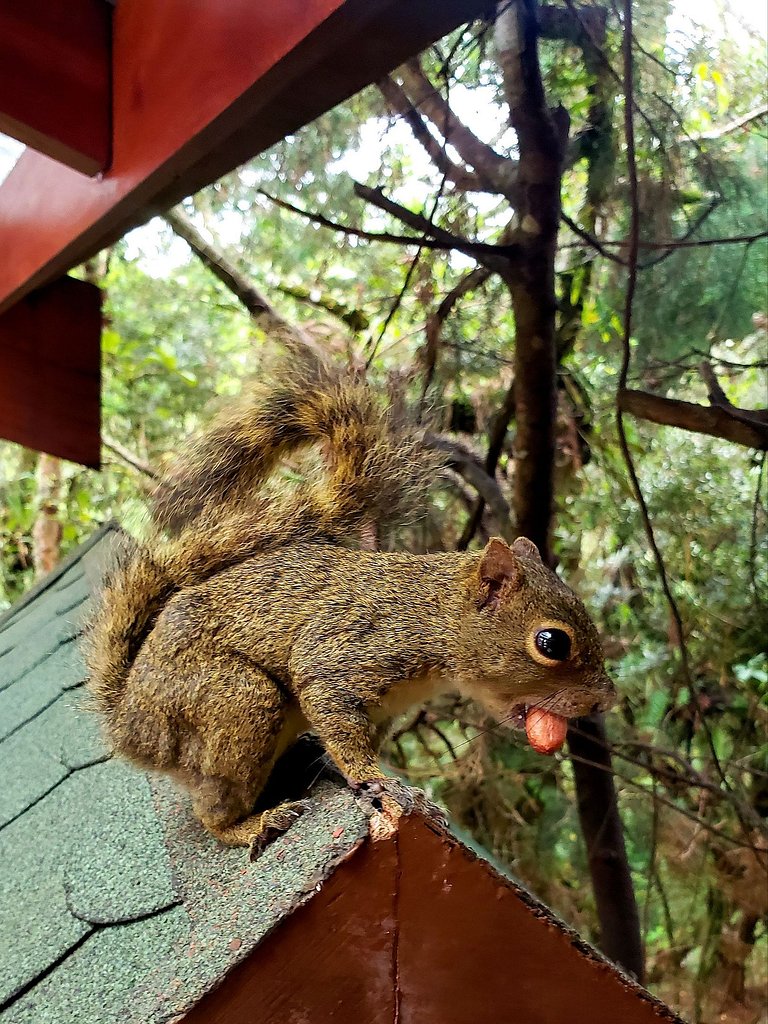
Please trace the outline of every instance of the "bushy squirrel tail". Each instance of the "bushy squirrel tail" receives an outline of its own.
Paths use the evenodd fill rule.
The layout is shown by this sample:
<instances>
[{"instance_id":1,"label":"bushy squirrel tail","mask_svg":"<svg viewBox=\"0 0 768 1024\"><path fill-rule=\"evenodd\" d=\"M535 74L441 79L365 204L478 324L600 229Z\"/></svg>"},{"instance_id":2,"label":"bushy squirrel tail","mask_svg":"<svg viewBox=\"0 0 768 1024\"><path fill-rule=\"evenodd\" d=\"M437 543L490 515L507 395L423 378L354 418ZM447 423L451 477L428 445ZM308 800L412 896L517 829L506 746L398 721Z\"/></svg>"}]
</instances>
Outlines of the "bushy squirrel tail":
<instances>
[{"instance_id":1,"label":"bushy squirrel tail","mask_svg":"<svg viewBox=\"0 0 768 1024\"><path fill-rule=\"evenodd\" d=\"M370 527L374 536L408 521L420 505L437 467L436 457L426 449L390 403L383 405L364 381L314 365L288 369L282 375L251 384L173 466L155 495L154 520L158 531L147 545L132 544L120 557L105 582L101 598L87 630L84 648L89 671L89 689L104 712L119 702L130 667L160 612L177 590L197 584L257 554L290 544L320 539L342 543ZM292 450L319 442L326 467L315 483L299 485L267 497L258 491L281 459ZM172 535L164 541L158 532L165 527Z\"/></svg>"},{"instance_id":2,"label":"bushy squirrel tail","mask_svg":"<svg viewBox=\"0 0 768 1024\"><path fill-rule=\"evenodd\" d=\"M426 484L434 477L437 462L390 403L384 408L370 387L354 375L336 373L319 363L307 361L288 366L279 364L261 379L248 382L239 397L219 413L210 427L174 462L154 495L154 518L157 525L173 532L205 513L251 503L280 460L290 452L319 442L326 461L325 482L312 493L316 513L334 535L345 528L354 529L367 519L380 529L406 522L420 504Z\"/></svg>"},{"instance_id":3,"label":"bushy squirrel tail","mask_svg":"<svg viewBox=\"0 0 768 1024\"><path fill-rule=\"evenodd\" d=\"M117 705L124 690L125 680L141 644L151 629L156 618L176 588L172 579L154 559L149 548L130 542L126 541L106 577L94 611L86 624L82 644L83 653L88 671L88 688L100 710L105 712Z\"/></svg>"}]
</instances>

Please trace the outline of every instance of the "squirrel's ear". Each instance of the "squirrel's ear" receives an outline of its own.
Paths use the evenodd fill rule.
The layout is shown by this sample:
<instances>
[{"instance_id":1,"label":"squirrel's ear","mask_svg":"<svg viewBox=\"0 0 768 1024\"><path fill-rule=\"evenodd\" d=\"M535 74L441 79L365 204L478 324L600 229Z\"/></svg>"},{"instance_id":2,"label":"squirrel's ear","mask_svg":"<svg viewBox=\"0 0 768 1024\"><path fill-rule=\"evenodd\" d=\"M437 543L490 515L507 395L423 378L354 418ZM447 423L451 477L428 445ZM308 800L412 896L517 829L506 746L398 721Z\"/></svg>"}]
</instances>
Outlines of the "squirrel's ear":
<instances>
[{"instance_id":1,"label":"squirrel's ear","mask_svg":"<svg viewBox=\"0 0 768 1024\"><path fill-rule=\"evenodd\" d=\"M504 593L520 589L524 580L524 572L519 560L512 548L499 538L492 538L484 550L479 570L480 590L477 603L479 609L488 608L495 609L503 598Z\"/></svg>"},{"instance_id":2,"label":"squirrel's ear","mask_svg":"<svg viewBox=\"0 0 768 1024\"><path fill-rule=\"evenodd\" d=\"M530 539L520 536L512 543L512 551L521 556L536 560L541 561L540 553L538 548Z\"/></svg>"}]
</instances>

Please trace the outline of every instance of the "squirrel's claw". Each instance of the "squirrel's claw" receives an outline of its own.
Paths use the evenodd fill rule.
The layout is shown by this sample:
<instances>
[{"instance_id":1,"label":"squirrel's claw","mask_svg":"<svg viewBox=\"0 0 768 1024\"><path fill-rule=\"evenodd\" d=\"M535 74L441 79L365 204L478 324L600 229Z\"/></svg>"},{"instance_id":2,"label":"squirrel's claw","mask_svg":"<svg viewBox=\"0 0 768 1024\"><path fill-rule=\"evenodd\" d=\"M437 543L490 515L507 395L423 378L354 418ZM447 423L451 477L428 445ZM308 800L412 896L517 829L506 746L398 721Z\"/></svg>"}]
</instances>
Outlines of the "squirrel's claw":
<instances>
[{"instance_id":1,"label":"squirrel's claw","mask_svg":"<svg viewBox=\"0 0 768 1024\"><path fill-rule=\"evenodd\" d=\"M259 832L253 836L249 848L249 858L251 862L256 861L268 846L291 827L296 821L310 806L309 801L296 801L273 809L264 813Z\"/></svg>"},{"instance_id":2,"label":"squirrel's claw","mask_svg":"<svg viewBox=\"0 0 768 1024\"><path fill-rule=\"evenodd\" d=\"M422 790L407 785L394 778L379 778L373 780L352 783L352 788L358 793L358 801L369 818L369 833L374 841L389 838L397 829L400 818L416 810L432 820L443 826L447 825L447 820L442 809L427 797Z\"/></svg>"},{"instance_id":3,"label":"squirrel's claw","mask_svg":"<svg viewBox=\"0 0 768 1024\"><path fill-rule=\"evenodd\" d=\"M384 799L388 797L400 807L402 813L409 814L413 810L416 803L416 795L419 791L393 778L379 778L373 780L361 782L355 787L363 798L367 798L375 809L382 809Z\"/></svg>"}]
</instances>

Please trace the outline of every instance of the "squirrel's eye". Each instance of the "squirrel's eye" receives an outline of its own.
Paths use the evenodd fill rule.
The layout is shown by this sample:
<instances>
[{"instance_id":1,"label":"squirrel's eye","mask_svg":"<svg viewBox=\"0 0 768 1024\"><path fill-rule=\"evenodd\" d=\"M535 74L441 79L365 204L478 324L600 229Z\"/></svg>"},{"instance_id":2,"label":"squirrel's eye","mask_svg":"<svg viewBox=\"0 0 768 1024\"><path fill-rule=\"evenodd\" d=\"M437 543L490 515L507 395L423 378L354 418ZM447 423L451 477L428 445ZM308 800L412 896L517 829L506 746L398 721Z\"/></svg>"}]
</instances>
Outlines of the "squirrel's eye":
<instances>
[{"instance_id":1,"label":"squirrel's eye","mask_svg":"<svg viewBox=\"0 0 768 1024\"><path fill-rule=\"evenodd\" d=\"M564 661L569 657L571 649L571 637L563 630L552 628L539 630L535 636L535 645L538 651L547 658L554 661Z\"/></svg>"}]
</instances>

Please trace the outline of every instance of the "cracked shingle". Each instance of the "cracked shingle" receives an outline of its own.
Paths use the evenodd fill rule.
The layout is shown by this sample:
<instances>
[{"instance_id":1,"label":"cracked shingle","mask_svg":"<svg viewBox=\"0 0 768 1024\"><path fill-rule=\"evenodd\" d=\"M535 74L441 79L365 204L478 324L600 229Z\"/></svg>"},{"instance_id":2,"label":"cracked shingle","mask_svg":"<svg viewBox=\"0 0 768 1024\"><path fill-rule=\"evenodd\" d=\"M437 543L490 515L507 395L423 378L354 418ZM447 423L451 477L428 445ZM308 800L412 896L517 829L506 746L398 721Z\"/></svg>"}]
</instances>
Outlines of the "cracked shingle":
<instances>
[{"instance_id":1,"label":"cracked shingle","mask_svg":"<svg viewBox=\"0 0 768 1024\"><path fill-rule=\"evenodd\" d=\"M124 1020L131 1002L131 993L138 981L147 975L158 962L177 957L187 943L190 923L183 909L176 907L153 918L148 928L146 921L96 930L84 943L61 962L56 969L8 1008L2 1016L3 1024L81 1024L86 1021Z\"/></svg>"},{"instance_id":2,"label":"cracked shingle","mask_svg":"<svg viewBox=\"0 0 768 1024\"><path fill-rule=\"evenodd\" d=\"M38 665L4 690L0 691L0 742L50 705L66 690L79 685L84 681L86 673L75 641L71 641L58 647Z\"/></svg>"},{"instance_id":3,"label":"cracked shingle","mask_svg":"<svg viewBox=\"0 0 768 1024\"><path fill-rule=\"evenodd\" d=\"M115 924L156 913L177 902L167 855L156 820L146 777L129 766L110 760L71 773L53 790L0 832L0 862L6 866L0 886L0 947L5 951L0 964L0 1004L43 974L97 925Z\"/></svg>"},{"instance_id":4,"label":"cracked shingle","mask_svg":"<svg viewBox=\"0 0 768 1024\"><path fill-rule=\"evenodd\" d=\"M98 722L93 715L84 713L79 707L85 699L83 694L76 691L67 691L0 744L0 778L4 779L0 791L0 829L48 793L74 770L105 757L106 752L100 736Z\"/></svg>"},{"instance_id":5,"label":"cracked shingle","mask_svg":"<svg viewBox=\"0 0 768 1024\"><path fill-rule=\"evenodd\" d=\"M0 658L0 692L12 685L43 662L61 646L76 637L82 631L82 619L88 604L82 601L77 607L60 616L56 616L52 621L45 619L35 623L30 636L22 642L16 642L13 648Z\"/></svg>"},{"instance_id":6,"label":"cracked shingle","mask_svg":"<svg viewBox=\"0 0 768 1024\"><path fill-rule=\"evenodd\" d=\"M122 762L111 761L89 771L89 789L80 792L87 805L80 808L78 842L62 869L71 911L80 918L94 924L122 922L142 917L177 902L177 895L171 880L170 862L156 815L146 777Z\"/></svg>"}]
</instances>

